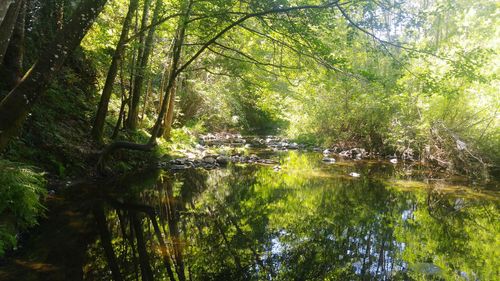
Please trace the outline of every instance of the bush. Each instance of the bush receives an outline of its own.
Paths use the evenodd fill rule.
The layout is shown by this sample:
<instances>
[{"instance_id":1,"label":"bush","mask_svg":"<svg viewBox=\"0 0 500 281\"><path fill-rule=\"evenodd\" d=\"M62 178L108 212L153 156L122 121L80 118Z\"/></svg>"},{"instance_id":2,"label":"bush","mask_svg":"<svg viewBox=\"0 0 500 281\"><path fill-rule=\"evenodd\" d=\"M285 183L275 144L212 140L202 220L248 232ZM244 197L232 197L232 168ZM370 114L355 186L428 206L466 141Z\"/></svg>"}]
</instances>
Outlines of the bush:
<instances>
[{"instance_id":1,"label":"bush","mask_svg":"<svg viewBox=\"0 0 500 281\"><path fill-rule=\"evenodd\" d=\"M5 160L0 160L0 256L4 255L6 249L13 247L16 243L16 233L36 224L37 218L45 209L39 201L45 194L45 180L42 173L36 172L34 168L26 165Z\"/></svg>"}]
</instances>

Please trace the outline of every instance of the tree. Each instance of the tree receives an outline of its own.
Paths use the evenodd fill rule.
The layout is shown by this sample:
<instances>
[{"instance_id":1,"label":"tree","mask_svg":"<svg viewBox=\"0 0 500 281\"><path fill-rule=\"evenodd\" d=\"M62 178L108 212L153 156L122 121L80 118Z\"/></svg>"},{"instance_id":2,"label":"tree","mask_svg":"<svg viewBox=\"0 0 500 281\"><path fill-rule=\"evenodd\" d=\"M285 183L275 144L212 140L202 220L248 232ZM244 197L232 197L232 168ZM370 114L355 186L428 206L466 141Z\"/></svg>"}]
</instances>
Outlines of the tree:
<instances>
[{"instance_id":1,"label":"tree","mask_svg":"<svg viewBox=\"0 0 500 281\"><path fill-rule=\"evenodd\" d=\"M25 75L22 80L0 103L0 137L0 150L3 150L11 139L19 133L22 125L31 109L36 103L51 82L55 74L59 71L68 55L72 51L79 45L82 39L96 18L102 10L107 0L84 0L77 8L72 16L70 21L58 32L54 40L41 54L39 58Z\"/></svg>"},{"instance_id":2,"label":"tree","mask_svg":"<svg viewBox=\"0 0 500 281\"><path fill-rule=\"evenodd\" d=\"M95 140L102 141L103 130L109 102L112 92L116 76L120 65L127 41L131 23L136 9L138 8L139 0L130 0L128 11L123 23L121 34L113 55L104 86L92 129L92 135Z\"/></svg>"},{"instance_id":3,"label":"tree","mask_svg":"<svg viewBox=\"0 0 500 281\"><path fill-rule=\"evenodd\" d=\"M131 101L129 110L128 114L127 125L128 129L135 130L138 124L139 110L140 101L142 94L143 88L143 84L145 76L146 68L147 68L152 47L156 27L154 25L148 29L147 36L143 42L141 39L137 62L137 67L135 75L134 86L133 91L131 95ZM155 9L153 13L152 21L150 22L154 23L158 21L159 14L162 8L162 0L157 0L155 5ZM143 20L141 28L145 28L147 24L148 10L145 6Z\"/></svg>"},{"instance_id":4,"label":"tree","mask_svg":"<svg viewBox=\"0 0 500 281\"><path fill-rule=\"evenodd\" d=\"M15 26L18 15L22 8L24 0L16 0L14 1L4 1L3 5L7 5L8 7L6 11L5 15L0 21L0 62L2 62L6 51L9 45L10 39ZM6 8L2 8L3 11Z\"/></svg>"},{"instance_id":5,"label":"tree","mask_svg":"<svg viewBox=\"0 0 500 281\"><path fill-rule=\"evenodd\" d=\"M5 77L6 77L5 81L2 81L7 89L12 89L19 83L22 76L25 39L25 30L26 8L26 0L22 1L20 10L17 19L8 47L6 51L3 63L0 67L0 74Z\"/></svg>"}]
</instances>

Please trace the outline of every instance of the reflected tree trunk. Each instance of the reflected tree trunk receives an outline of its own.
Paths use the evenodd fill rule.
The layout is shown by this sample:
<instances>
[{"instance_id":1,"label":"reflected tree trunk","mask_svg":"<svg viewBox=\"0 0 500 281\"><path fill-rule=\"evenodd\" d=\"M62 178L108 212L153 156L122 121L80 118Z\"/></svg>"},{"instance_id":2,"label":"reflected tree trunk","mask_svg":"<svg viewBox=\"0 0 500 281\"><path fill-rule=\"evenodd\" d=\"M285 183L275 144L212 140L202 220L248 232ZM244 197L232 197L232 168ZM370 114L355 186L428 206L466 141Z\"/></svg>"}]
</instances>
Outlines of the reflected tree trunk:
<instances>
[{"instance_id":1,"label":"reflected tree trunk","mask_svg":"<svg viewBox=\"0 0 500 281\"><path fill-rule=\"evenodd\" d=\"M144 237L144 232L142 222L143 222L142 218L136 212L132 212L132 223L134 230L137 244L137 248L139 256L139 262L141 269L141 275L143 281L153 281L153 274L150 266L149 257L146 246L146 243Z\"/></svg>"},{"instance_id":2,"label":"reflected tree trunk","mask_svg":"<svg viewBox=\"0 0 500 281\"><path fill-rule=\"evenodd\" d=\"M156 236L160 245L160 249L163 257L163 261L169 277L171 281L175 281L175 278L171 267L170 260L170 254L168 250L167 246L164 240L160 229L155 216L151 214L150 218L152 222Z\"/></svg>"},{"instance_id":3,"label":"reflected tree trunk","mask_svg":"<svg viewBox=\"0 0 500 281\"><path fill-rule=\"evenodd\" d=\"M123 279L119 269L116 256L114 252L111 239L111 235L108 228L104 211L102 204L97 204L99 205L94 206L93 212L100 235L101 239L101 243L103 247L105 255L113 277L113 280L118 281L124 280Z\"/></svg>"},{"instance_id":4,"label":"reflected tree trunk","mask_svg":"<svg viewBox=\"0 0 500 281\"><path fill-rule=\"evenodd\" d=\"M165 183L167 194L167 217L168 225L170 236L173 246L174 253L176 264L176 270L178 277L180 281L185 281L184 261L183 263L182 249L180 243L180 235L178 226L179 220L178 214L176 209L172 187L172 183L169 181L165 181Z\"/></svg>"}]
</instances>

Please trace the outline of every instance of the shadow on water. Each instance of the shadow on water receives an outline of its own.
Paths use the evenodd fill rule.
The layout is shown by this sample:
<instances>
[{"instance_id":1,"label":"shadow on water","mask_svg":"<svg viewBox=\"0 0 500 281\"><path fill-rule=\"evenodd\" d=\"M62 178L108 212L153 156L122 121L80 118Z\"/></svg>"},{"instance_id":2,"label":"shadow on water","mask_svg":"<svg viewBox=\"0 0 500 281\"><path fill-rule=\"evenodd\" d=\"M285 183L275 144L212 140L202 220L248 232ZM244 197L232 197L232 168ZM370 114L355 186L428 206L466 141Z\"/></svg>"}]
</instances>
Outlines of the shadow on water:
<instances>
[{"instance_id":1,"label":"shadow on water","mask_svg":"<svg viewBox=\"0 0 500 281\"><path fill-rule=\"evenodd\" d=\"M210 170L188 170L175 174L159 171L135 174L114 182L88 184L69 190L60 198L52 198L49 216L28 238L21 249L0 268L0 279L13 280L296 280L498 280L500 273L499 192L454 185L438 180L424 181L429 175L415 168L374 162L338 162L334 164L321 164L321 156L309 153L288 152L277 155L281 163L279 172L269 166L247 165L231 165L226 169ZM350 177L349 172L362 174L359 178Z\"/></svg>"}]
</instances>

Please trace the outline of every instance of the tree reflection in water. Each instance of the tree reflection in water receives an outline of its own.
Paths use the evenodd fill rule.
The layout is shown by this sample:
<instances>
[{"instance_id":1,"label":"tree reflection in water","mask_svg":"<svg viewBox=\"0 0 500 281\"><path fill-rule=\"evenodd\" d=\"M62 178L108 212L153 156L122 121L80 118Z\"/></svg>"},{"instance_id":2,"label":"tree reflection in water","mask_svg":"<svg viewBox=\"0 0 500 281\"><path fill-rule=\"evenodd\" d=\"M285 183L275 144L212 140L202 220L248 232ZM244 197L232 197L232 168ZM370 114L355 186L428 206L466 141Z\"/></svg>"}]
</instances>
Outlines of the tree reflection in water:
<instances>
[{"instance_id":1,"label":"tree reflection in water","mask_svg":"<svg viewBox=\"0 0 500 281\"><path fill-rule=\"evenodd\" d=\"M454 187L410 181L390 181L400 176L389 166L361 163L323 166L316 155L291 152L282 156L282 169L279 173L265 166L231 166L227 169L209 171L195 170L173 175L164 173L157 177L157 183L137 185L121 185L95 202L93 212L100 239L88 249L89 262L85 270L85 279L92 280L355 280L447 280L467 279L493 280L499 277L499 252L500 234L498 194L483 192L456 193ZM355 170L370 177L355 179L344 176Z\"/></svg>"}]
</instances>

